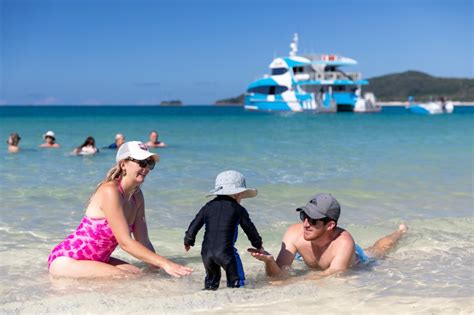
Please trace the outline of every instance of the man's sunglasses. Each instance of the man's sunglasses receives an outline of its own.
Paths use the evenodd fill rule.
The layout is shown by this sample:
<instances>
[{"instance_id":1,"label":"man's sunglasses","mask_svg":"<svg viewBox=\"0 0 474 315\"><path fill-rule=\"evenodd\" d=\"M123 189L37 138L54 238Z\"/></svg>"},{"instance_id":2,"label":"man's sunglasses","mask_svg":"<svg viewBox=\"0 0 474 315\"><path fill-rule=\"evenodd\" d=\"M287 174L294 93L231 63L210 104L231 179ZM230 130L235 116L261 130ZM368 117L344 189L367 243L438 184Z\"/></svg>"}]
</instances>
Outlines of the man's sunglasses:
<instances>
[{"instance_id":1,"label":"man's sunglasses","mask_svg":"<svg viewBox=\"0 0 474 315\"><path fill-rule=\"evenodd\" d=\"M139 160L131 158L129 158L126 160L132 161L136 163L142 168L144 168L148 166L149 169L152 170L154 169L155 165L156 164L154 159L150 158L145 160Z\"/></svg>"},{"instance_id":2,"label":"man's sunglasses","mask_svg":"<svg viewBox=\"0 0 474 315\"><path fill-rule=\"evenodd\" d=\"M319 222L317 221L321 221L325 224L331 220L330 218L326 217L318 219L314 219L309 217L304 211L300 211L300 218L304 223L305 219L307 219L309 224L311 225L315 225Z\"/></svg>"}]
</instances>

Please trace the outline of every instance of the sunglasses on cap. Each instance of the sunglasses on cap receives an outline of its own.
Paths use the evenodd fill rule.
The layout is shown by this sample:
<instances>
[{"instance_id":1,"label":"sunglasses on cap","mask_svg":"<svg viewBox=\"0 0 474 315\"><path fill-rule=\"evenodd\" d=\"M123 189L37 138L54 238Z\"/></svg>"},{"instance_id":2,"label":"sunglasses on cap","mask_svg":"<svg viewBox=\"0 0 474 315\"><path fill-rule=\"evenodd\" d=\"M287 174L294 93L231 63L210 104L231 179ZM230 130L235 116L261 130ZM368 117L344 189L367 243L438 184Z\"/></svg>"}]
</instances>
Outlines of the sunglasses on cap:
<instances>
[{"instance_id":1,"label":"sunglasses on cap","mask_svg":"<svg viewBox=\"0 0 474 315\"><path fill-rule=\"evenodd\" d=\"M322 221L324 225L325 224L330 221L331 221L331 219L327 217L322 218L318 219L314 219L308 216L304 211L300 211L300 217L301 221L309 220L308 221L308 223L311 225L315 225L319 222L317 221Z\"/></svg>"},{"instance_id":2,"label":"sunglasses on cap","mask_svg":"<svg viewBox=\"0 0 474 315\"><path fill-rule=\"evenodd\" d=\"M139 160L131 158L126 159L129 161L132 161L138 164L141 168L145 168L147 167L151 170L153 170L155 166L155 160L151 158L143 160Z\"/></svg>"}]
</instances>

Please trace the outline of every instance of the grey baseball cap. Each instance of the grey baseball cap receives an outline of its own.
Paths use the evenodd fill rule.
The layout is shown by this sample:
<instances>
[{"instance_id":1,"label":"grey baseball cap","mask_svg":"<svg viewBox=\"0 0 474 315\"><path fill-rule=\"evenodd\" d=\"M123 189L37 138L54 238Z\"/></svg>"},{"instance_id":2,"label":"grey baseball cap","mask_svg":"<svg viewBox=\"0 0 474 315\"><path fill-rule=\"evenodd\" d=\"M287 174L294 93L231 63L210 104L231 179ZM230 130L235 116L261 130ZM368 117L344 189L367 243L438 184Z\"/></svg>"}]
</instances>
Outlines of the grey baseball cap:
<instances>
[{"instance_id":1,"label":"grey baseball cap","mask_svg":"<svg viewBox=\"0 0 474 315\"><path fill-rule=\"evenodd\" d=\"M296 209L296 211L304 211L310 218L315 219L319 219L327 217L337 222L339 218L341 209L340 205L336 199L330 194L324 193L319 193L311 198L311 200L304 206Z\"/></svg>"}]
</instances>

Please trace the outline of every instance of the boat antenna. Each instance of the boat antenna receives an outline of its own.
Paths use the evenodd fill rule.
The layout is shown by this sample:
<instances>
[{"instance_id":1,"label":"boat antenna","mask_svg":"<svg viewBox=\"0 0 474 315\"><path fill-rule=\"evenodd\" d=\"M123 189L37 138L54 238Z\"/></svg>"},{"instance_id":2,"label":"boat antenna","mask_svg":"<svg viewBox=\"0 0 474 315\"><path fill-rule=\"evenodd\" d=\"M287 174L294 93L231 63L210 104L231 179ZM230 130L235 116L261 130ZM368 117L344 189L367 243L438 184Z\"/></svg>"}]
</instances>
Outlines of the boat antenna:
<instances>
[{"instance_id":1,"label":"boat antenna","mask_svg":"<svg viewBox=\"0 0 474 315\"><path fill-rule=\"evenodd\" d=\"M294 33L293 39L290 45L290 49L289 56L295 56L297 55L298 47L298 33Z\"/></svg>"}]
</instances>

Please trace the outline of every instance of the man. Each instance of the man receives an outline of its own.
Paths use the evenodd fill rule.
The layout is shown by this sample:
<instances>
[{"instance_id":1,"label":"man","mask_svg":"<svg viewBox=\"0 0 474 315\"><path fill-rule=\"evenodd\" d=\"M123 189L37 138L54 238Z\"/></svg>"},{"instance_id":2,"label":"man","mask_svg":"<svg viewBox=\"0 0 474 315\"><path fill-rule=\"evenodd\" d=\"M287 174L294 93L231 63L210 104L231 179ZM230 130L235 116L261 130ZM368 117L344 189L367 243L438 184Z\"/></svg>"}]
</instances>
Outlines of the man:
<instances>
[{"instance_id":1,"label":"man","mask_svg":"<svg viewBox=\"0 0 474 315\"><path fill-rule=\"evenodd\" d=\"M107 147L105 147L105 148L118 150L123 143L125 143L125 138L123 134L119 133L115 135L115 142L111 144Z\"/></svg>"},{"instance_id":2,"label":"man","mask_svg":"<svg viewBox=\"0 0 474 315\"><path fill-rule=\"evenodd\" d=\"M59 148L60 146L57 142L56 144L55 133L52 131L47 131L46 134L43 135L44 143L40 145L40 147L45 148Z\"/></svg>"},{"instance_id":3,"label":"man","mask_svg":"<svg viewBox=\"0 0 474 315\"><path fill-rule=\"evenodd\" d=\"M371 258L382 258L396 243L408 229L405 224L401 224L398 231L386 236L379 240L370 248L363 250L356 244L349 232L337 226L341 209L336 199L330 194L323 193L315 195L304 207L296 209L300 214L301 222L289 227L283 238L281 249L276 261L272 255L266 252L248 249L253 257L264 262L267 275L273 277L284 277L298 252L308 267L323 270L318 276L324 276L343 271L358 263L367 261Z\"/></svg>"},{"instance_id":4,"label":"man","mask_svg":"<svg viewBox=\"0 0 474 315\"><path fill-rule=\"evenodd\" d=\"M149 135L149 140L146 144L149 148L164 147L166 147L166 144L162 141L158 141L159 135L157 131L151 131Z\"/></svg>"}]
</instances>

